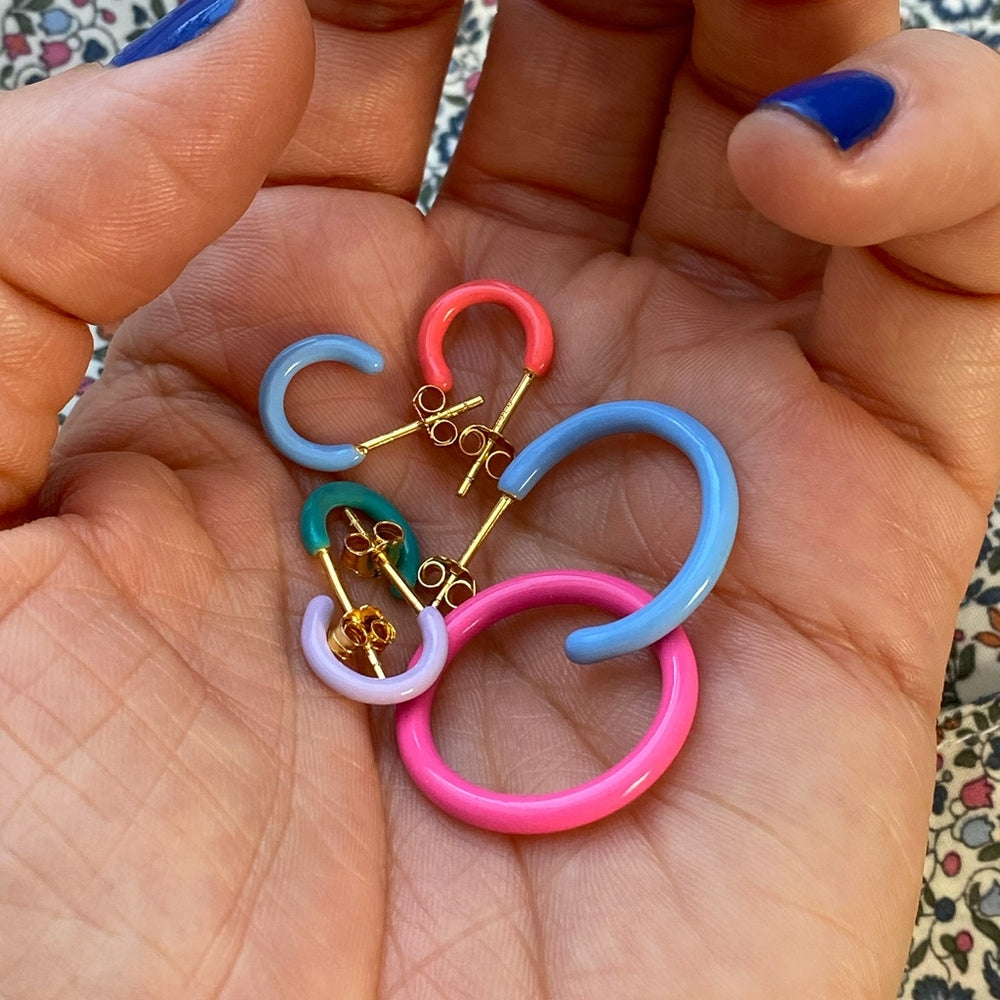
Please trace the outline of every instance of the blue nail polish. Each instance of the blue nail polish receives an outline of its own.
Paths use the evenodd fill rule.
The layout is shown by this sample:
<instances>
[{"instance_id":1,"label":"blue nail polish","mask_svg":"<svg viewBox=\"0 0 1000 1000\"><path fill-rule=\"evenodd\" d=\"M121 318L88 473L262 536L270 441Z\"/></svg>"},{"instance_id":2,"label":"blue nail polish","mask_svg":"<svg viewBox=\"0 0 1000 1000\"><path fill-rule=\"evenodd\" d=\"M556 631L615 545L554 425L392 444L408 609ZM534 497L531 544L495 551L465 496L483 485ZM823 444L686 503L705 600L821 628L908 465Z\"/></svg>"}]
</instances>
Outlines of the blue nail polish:
<instances>
[{"instance_id":1,"label":"blue nail polish","mask_svg":"<svg viewBox=\"0 0 1000 1000\"><path fill-rule=\"evenodd\" d=\"M233 10L239 0L186 0L120 51L108 64L119 67L172 50L200 36Z\"/></svg>"},{"instance_id":2,"label":"blue nail polish","mask_svg":"<svg viewBox=\"0 0 1000 1000\"><path fill-rule=\"evenodd\" d=\"M848 70L830 73L809 79L778 91L763 99L757 107L784 109L820 127L840 149L846 150L875 133L888 116L895 102L895 91L891 83L881 76L859 70Z\"/></svg>"}]
</instances>

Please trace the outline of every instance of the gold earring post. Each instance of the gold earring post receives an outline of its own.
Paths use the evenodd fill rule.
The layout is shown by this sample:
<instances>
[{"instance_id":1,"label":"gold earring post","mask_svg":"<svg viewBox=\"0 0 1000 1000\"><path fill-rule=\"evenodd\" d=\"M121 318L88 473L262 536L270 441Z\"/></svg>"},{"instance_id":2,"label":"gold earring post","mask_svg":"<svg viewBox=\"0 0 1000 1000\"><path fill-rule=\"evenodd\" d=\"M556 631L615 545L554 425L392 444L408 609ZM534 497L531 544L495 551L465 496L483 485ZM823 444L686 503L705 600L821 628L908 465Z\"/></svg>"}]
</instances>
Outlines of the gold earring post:
<instances>
[{"instance_id":1,"label":"gold earring post","mask_svg":"<svg viewBox=\"0 0 1000 1000\"><path fill-rule=\"evenodd\" d=\"M535 377L533 372L525 370L519 383L502 409L491 428L481 427L477 428L484 438L483 444L474 462L457 490L459 496L465 497L482 468L487 462L497 443L501 441L509 445L502 436L502 432Z\"/></svg>"},{"instance_id":2,"label":"gold earring post","mask_svg":"<svg viewBox=\"0 0 1000 1000\"><path fill-rule=\"evenodd\" d=\"M435 557L424 563L437 563L446 575L431 604L437 608L443 601L447 603L448 592L456 582L464 577L471 591L475 593L475 584L467 568L468 564L509 507L513 504L516 498L503 493L458 560L451 560Z\"/></svg>"},{"instance_id":3,"label":"gold earring post","mask_svg":"<svg viewBox=\"0 0 1000 1000\"><path fill-rule=\"evenodd\" d=\"M390 581L399 591L403 597L417 613L423 611L425 607L399 572L383 549L373 546L373 555L381 574L387 577ZM348 508L343 508L344 512L350 523L353 530L368 537L368 534L354 511Z\"/></svg>"},{"instance_id":4,"label":"gold earring post","mask_svg":"<svg viewBox=\"0 0 1000 1000\"><path fill-rule=\"evenodd\" d=\"M342 610L342 616L358 611L349 597L327 548L320 548L316 554L320 561L329 580L334 594ZM377 654L367 643L360 643L356 648L363 649L365 657L377 678L385 679L386 675Z\"/></svg>"},{"instance_id":5,"label":"gold earring post","mask_svg":"<svg viewBox=\"0 0 1000 1000\"><path fill-rule=\"evenodd\" d=\"M484 400L483 396L475 396L451 406L434 412L428 416L423 416L408 424L370 439L354 446L363 454L367 454L370 450L393 442L423 429L427 431L434 441L433 428L437 423L454 417L483 404Z\"/></svg>"}]
</instances>

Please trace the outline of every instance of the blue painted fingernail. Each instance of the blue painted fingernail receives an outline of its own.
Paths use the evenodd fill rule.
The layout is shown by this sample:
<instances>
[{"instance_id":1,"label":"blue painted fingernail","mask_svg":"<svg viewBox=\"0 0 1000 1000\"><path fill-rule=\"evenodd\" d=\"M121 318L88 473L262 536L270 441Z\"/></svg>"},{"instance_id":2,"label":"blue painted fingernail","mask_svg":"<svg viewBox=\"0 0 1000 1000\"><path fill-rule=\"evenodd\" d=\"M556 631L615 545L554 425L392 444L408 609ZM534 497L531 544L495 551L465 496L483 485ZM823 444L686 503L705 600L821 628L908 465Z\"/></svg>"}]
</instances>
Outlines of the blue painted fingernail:
<instances>
[{"instance_id":1,"label":"blue painted fingernail","mask_svg":"<svg viewBox=\"0 0 1000 1000\"><path fill-rule=\"evenodd\" d=\"M821 75L780 90L763 99L757 107L764 108L778 108L789 111L822 129L840 149L846 150L875 133L888 116L895 102L895 90L891 83L883 77L865 71L847 70Z\"/></svg>"},{"instance_id":2,"label":"blue painted fingernail","mask_svg":"<svg viewBox=\"0 0 1000 1000\"><path fill-rule=\"evenodd\" d=\"M119 67L170 51L200 36L232 11L239 0L186 0L120 51L108 64Z\"/></svg>"}]
</instances>

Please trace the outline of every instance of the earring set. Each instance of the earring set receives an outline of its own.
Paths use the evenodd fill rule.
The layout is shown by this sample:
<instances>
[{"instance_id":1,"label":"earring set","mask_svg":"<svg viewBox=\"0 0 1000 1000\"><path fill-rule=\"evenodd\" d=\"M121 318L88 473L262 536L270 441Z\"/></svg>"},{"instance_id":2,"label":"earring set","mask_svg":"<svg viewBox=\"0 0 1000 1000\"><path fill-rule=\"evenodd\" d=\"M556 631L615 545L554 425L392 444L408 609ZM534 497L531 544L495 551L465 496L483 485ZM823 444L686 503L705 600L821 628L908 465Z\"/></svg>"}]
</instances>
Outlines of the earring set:
<instances>
[{"instance_id":1,"label":"earring set","mask_svg":"<svg viewBox=\"0 0 1000 1000\"><path fill-rule=\"evenodd\" d=\"M662 774L686 739L698 694L695 658L680 627L718 581L734 541L738 511L737 487L731 464L719 441L698 421L665 403L623 399L589 406L552 427L517 453L504 431L533 381L548 372L553 352L552 329L543 307L526 291L501 281L471 281L443 294L426 312L418 336L418 354L426 383L413 396L416 421L358 444L317 444L293 430L283 407L288 384L303 368L321 361L339 361L370 375L384 370L380 353L360 340L340 334L320 334L292 344L277 356L264 375L259 401L262 424L274 447L294 462L317 471L344 472L360 464L371 450L422 430L439 449L456 445L473 462L456 492L464 497L482 471L497 482L498 500L464 551L456 557L435 556L421 560L416 535L400 511L383 496L356 483L341 481L321 485L304 503L299 521L303 545L322 564L335 599L322 595L309 602L302 624L302 647L309 665L325 683L347 697L372 704L398 704L396 728L401 755L417 786L442 809L473 824L507 832L550 832L592 822L631 801ZM566 602L594 606L622 617L610 623L577 630L566 639L566 655L576 663L591 663L652 646L660 661L664 681L660 709L649 731L627 758L592 783L548 796L505 796L470 784L445 766L434 748L429 722L436 681L467 640L486 626L529 608ZM560 571L522 575L480 591L468 565L511 506L522 501L556 464L591 442L614 434L651 434L683 452L695 467L702 492L701 522L689 556L675 577L654 597L620 579L587 571ZM453 376L441 353L446 332L458 313L480 302L507 305L526 331L526 352L522 377L492 425L474 424L460 430L453 419L483 403L481 396L448 405ZM358 577L383 577L416 614L423 643L404 672L387 678L378 656L395 640L395 628L378 607L353 604L333 556L327 519L334 511L343 515L346 532L338 563ZM416 593L431 592L426 604Z\"/></svg>"}]
</instances>

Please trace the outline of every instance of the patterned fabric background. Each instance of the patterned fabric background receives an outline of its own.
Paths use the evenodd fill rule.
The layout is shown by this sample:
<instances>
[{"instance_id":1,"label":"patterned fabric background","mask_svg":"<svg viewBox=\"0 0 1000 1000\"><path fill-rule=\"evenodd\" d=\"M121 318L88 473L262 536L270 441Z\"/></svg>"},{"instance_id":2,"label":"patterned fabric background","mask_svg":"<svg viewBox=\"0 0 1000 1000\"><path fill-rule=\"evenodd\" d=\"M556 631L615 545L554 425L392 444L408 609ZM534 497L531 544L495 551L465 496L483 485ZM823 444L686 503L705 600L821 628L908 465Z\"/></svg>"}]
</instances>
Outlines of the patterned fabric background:
<instances>
[{"instance_id":1,"label":"patterned fabric background","mask_svg":"<svg viewBox=\"0 0 1000 1000\"><path fill-rule=\"evenodd\" d=\"M908 966L898 995L905 1000L1000 1000L1000 797L993 799L1000 782L1000 499L992 513L977 567L958 617L938 728L938 776L930 820L924 884ZM104 62L176 4L176 0L0 0L0 91L26 85L83 62ZM425 208L433 199L462 128L484 58L496 0L467 0L440 105L420 199ZM901 0L901 20L906 27L936 27L966 34L1000 51L1000 0ZM95 351L84 388L101 374L107 343L95 329Z\"/></svg>"}]
</instances>

